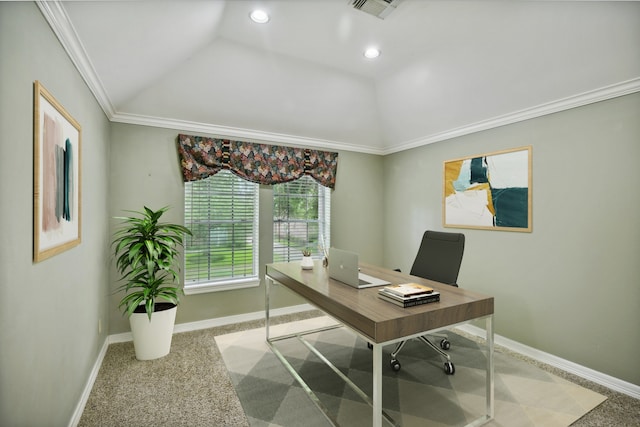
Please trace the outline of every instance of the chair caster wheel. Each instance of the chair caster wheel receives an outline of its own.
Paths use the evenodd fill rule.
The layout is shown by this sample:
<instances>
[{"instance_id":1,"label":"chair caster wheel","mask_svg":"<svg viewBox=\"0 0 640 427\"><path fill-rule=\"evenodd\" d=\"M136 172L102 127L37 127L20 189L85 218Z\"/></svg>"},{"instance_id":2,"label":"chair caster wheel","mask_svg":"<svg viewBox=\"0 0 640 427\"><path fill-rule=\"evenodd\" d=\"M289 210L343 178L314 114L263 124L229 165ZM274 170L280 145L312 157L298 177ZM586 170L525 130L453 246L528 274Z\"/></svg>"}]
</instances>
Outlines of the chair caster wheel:
<instances>
[{"instance_id":1,"label":"chair caster wheel","mask_svg":"<svg viewBox=\"0 0 640 427\"><path fill-rule=\"evenodd\" d=\"M453 375L455 372L455 368L453 363L451 362L445 362L444 365L444 370L447 375Z\"/></svg>"},{"instance_id":2,"label":"chair caster wheel","mask_svg":"<svg viewBox=\"0 0 640 427\"><path fill-rule=\"evenodd\" d=\"M440 341L440 347L444 350L449 350L451 345L449 341L445 338Z\"/></svg>"},{"instance_id":3,"label":"chair caster wheel","mask_svg":"<svg viewBox=\"0 0 640 427\"><path fill-rule=\"evenodd\" d=\"M401 369L401 365L399 361L397 359L393 359L390 361L390 365L393 370L397 372Z\"/></svg>"}]
</instances>

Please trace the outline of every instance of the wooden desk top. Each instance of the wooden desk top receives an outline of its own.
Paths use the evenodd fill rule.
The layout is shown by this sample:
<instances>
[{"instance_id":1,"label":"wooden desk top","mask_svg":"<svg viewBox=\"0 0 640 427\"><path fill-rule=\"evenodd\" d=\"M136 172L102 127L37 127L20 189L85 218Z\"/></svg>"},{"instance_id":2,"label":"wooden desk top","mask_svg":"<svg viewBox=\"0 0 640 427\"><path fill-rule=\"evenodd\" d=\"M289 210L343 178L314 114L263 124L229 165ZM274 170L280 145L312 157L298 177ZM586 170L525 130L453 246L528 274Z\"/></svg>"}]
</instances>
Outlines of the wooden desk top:
<instances>
[{"instance_id":1,"label":"wooden desk top","mask_svg":"<svg viewBox=\"0 0 640 427\"><path fill-rule=\"evenodd\" d=\"M463 289L401 273L367 264L360 263L361 272L376 277L387 280L394 284L413 282L430 286L441 293L440 302L405 308L400 307L380 299L377 294L380 287L357 289L329 278L327 268L322 267L321 261L315 261L314 268L310 270L302 270L299 262L268 264L266 268L267 275L297 293L322 310L343 323L357 330L373 342L380 343L447 326L492 314L494 310L494 298Z\"/></svg>"}]
</instances>

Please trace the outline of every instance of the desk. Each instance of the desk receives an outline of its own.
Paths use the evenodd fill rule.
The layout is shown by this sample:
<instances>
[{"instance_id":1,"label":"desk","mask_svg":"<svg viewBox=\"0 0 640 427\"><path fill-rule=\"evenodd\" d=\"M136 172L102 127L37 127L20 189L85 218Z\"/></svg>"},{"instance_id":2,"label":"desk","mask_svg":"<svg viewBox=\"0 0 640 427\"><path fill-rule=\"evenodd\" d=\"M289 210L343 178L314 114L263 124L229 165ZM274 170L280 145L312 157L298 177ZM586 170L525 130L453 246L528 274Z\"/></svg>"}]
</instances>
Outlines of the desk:
<instances>
[{"instance_id":1,"label":"desk","mask_svg":"<svg viewBox=\"0 0 640 427\"><path fill-rule=\"evenodd\" d=\"M363 273L389 281L394 284L412 282L424 284L433 288L441 293L440 302L407 308L400 308L377 297L378 288L356 289L329 278L327 269L317 260L312 270L302 270L299 262L270 264L266 266L266 339L273 350L309 395L314 403L324 412L332 423L337 424L297 373L275 347L273 342L290 337L271 337L269 332L270 288L276 282L298 294L315 306L343 324L372 344L373 362L373 395L371 400L358 389L359 394L373 406L373 427L381 427L383 416L393 423L382 409L382 347L476 319L485 319L487 356L486 379L486 413L469 425L480 425L492 419L494 410L493 371L493 325L494 299L478 293L363 263L360 266ZM351 382L335 369L346 381ZM324 361L329 362L320 355Z\"/></svg>"}]
</instances>

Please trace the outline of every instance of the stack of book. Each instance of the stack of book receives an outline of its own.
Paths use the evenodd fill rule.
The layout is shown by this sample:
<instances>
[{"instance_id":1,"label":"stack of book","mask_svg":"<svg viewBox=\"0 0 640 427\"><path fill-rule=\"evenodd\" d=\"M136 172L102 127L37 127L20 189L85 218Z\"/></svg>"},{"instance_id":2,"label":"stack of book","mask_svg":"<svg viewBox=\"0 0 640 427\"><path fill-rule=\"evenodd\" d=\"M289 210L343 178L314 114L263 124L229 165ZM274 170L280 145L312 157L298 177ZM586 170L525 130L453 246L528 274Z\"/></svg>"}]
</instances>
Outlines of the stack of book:
<instances>
[{"instance_id":1,"label":"stack of book","mask_svg":"<svg viewBox=\"0 0 640 427\"><path fill-rule=\"evenodd\" d=\"M434 302L438 302L440 299L440 293L427 286L414 283L405 283L407 284L390 285L383 288L378 291L378 296L382 299L402 307L409 307Z\"/></svg>"}]
</instances>

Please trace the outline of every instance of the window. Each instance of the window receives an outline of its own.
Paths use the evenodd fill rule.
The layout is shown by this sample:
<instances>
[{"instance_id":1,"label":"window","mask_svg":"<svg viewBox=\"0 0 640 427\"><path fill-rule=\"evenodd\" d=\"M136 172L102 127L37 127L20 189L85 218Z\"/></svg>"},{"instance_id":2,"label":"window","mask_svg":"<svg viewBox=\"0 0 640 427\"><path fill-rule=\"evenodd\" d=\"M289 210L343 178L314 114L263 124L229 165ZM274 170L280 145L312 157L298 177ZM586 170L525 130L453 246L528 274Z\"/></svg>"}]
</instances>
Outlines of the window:
<instances>
[{"instance_id":1,"label":"window","mask_svg":"<svg viewBox=\"0 0 640 427\"><path fill-rule=\"evenodd\" d=\"M226 169L206 179L185 183L185 224L192 232L194 236L187 236L185 244L185 291L192 293L202 292L215 288L237 287L258 281L258 195L259 185L238 177Z\"/></svg>"},{"instance_id":2,"label":"window","mask_svg":"<svg viewBox=\"0 0 640 427\"><path fill-rule=\"evenodd\" d=\"M322 256L322 247L329 249L330 223L330 190L314 181L311 177L306 176L298 180L273 186L274 208L274 237L273 258L274 262L286 262L302 259L302 249L309 249L316 258Z\"/></svg>"}]
</instances>

